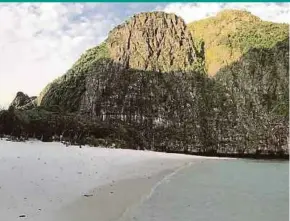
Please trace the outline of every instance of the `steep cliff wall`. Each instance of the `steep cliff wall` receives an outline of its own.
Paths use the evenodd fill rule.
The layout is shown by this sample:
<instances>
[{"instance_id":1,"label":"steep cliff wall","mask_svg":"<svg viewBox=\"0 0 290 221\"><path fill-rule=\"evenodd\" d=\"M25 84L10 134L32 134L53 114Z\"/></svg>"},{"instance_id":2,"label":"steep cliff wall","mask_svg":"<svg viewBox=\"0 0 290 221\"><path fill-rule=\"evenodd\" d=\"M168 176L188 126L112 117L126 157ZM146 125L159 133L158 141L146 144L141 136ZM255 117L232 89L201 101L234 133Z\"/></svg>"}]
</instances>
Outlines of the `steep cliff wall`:
<instances>
[{"instance_id":1,"label":"steep cliff wall","mask_svg":"<svg viewBox=\"0 0 290 221\"><path fill-rule=\"evenodd\" d=\"M42 106L58 106L67 111L76 111L90 109L93 104L91 100L95 98L95 93L101 90L108 80L106 76L114 75L119 77L120 84L122 81L122 76L118 76L130 69L145 71L164 72L181 71L192 70L195 66L196 56L191 35L188 31L183 20L175 15L161 12L154 12L150 13L142 13L134 16L123 24L117 27L110 32L107 40L101 45L87 51L66 74L49 85L41 94L38 99L38 104ZM96 81L100 85L96 88Z\"/></svg>"},{"instance_id":2,"label":"steep cliff wall","mask_svg":"<svg viewBox=\"0 0 290 221\"><path fill-rule=\"evenodd\" d=\"M188 28L195 37L195 43L198 48L203 47L207 72L210 76L214 76L220 69L237 61L246 53L251 49L255 48L260 49L269 49L275 46L278 42L286 39L289 35L289 25L270 22L261 20L260 18L246 11L234 10L225 10L220 12L215 16L193 22L188 25Z\"/></svg>"},{"instance_id":3,"label":"steep cliff wall","mask_svg":"<svg viewBox=\"0 0 290 221\"><path fill-rule=\"evenodd\" d=\"M267 23L246 12L236 10L223 12L214 17L189 25L190 32L182 19L173 14L158 12L142 13L134 16L110 32L107 39L100 45L86 51L67 73L47 86L37 98L38 108L26 111L12 110L1 112L0 117L5 124L0 125L0 135L2 130L14 134L23 131L29 134L39 134L39 128L48 138L55 134L64 134L70 139L86 143L97 137L122 143L122 147L145 148L155 150L212 154L257 155L261 154L282 157L288 154L287 144L289 128L288 124L289 114L289 44L288 25ZM18 103L23 100L18 96L12 106L21 109ZM15 122L17 132L9 126L11 121Z\"/></svg>"}]
</instances>

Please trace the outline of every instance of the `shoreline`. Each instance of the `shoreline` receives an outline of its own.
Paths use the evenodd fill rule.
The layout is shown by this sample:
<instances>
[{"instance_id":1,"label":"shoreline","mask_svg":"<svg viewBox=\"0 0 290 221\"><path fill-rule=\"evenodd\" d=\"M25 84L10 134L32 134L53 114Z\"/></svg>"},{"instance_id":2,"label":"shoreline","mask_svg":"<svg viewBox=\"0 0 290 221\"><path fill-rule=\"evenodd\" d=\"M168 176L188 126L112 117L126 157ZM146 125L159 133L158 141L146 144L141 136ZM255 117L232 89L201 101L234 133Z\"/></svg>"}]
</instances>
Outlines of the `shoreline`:
<instances>
[{"instance_id":1,"label":"shoreline","mask_svg":"<svg viewBox=\"0 0 290 221\"><path fill-rule=\"evenodd\" d=\"M223 153L219 152L215 153L209 152L191 152L177 151L173 151L167 150L169 151L148 150L141 150L133 149L119 148L100 146L95 146L97 147L86 145L81 145L81 148L85 147L94 148L116 149L130 150L143 151L149 152L164 153L172 154L185 155L192 156L209 158L214 159L245 159L262 160L266 160L273 161L271 160L286 161L290 161L289 154L267 153L269 154L262 153L258 154L252 153ZM52 141L44 142L37 139L31 139L23 141L6 140L5 138L0 138L0 141L19 143L35 142L44 143L58 143L63 145L67 147L78 147L80 146L76 144L68 145L59 141Z\"/></svg>"},{"instance_id":2,"label":"shoreline","mask_svg":"<svg viewBox=\"0 0 290 221\"><path fill-rule=\"evenodd\" d=\"M235 160L231 158L227 158L196 156L182 154L124 149L118 149L87 147L81 149L76 146L67 147L59 142L45 143L39 141L17 142L0 141L0 176L6 178L0 181L0 203L0 212L4 220L13 221L25 214L24 219L30 221L78 221L82 220L89 221L129 221L128 218L135 209L152 195L157 187L185 168L194 166L204 162L209 163L214 167L216 162L220 160Z\"/></svg>"},{"instance_id":3,"label":"shoreline","mask_svg":"<svg viewBox=\"0 0 290 221\"><path fill-rule=\"evenodd\" d=\"M289 154L282 155L260 154L254 154L248 153L250 154L229 153L217 153L215 154L203 152L189 152L187 153L175 151L169 151L165 153L176 154L181 154L195 156L200 156L209 158L213 158L218 159L216 158L224 159L228 158L229 159L244 159L263 160L270 160L268 161L274 160L289 161Z\"/></svg>"},{"instance_id":4,"label":"shoreline","mask_svg":"<svg viewBox=\"0 0 290 221\"><path fill-rule=\"evenodd\" d=\"M100 221L110 220L114 217L119 217L129 208L140 201L144 195L148 194L161 179L172 173L177 169L192 163L193 164L210 160L214 163L214 159L184 155L171 154L149 151L142 151L123 149L93 148L87 147L81 149L76 147L69 148L59 143L27 142L16 142L0 141L0 176L6 178L0 180L0 211L2 218L8 221L13 221L20 218L30 221L66 221L81 220L82 215L87 221L89 215L95 221L97 216L94 212L98 211ZM112 213L113 207L116 211Z\"/></svg>"},{"instance_id":5,"label":"shoreline","mask_svg":"<svg viewBox=\"0 0 290 221\"><path fill-rule=\"evenodd\" d=\"M122 179L117 181L113 184L108 184L100 186L88 192L87 197L80 197L75 201L56 212L52 218L55 221L77 221L81 220L92 221L98 220L103 221L125 221L127 216L135 207L139 205L154 192L155 188L170 174L174 173L174 170L165 170L163 171L148 177L143 177L127 179Z\"/></svg>"},{"instance_id":6,"label":"shoreline","mask_svg":"<svg viewBox=\"0 0 290 221\"><path fill-rule=\"evenodd\" d=\"M170 171L166 174L165 173L165 170L164 173L164 174L166 175L161 176L160 177L159 181L154 184L156 185L153 185L150 191L151 192L144 193L144 195L140 198L138 202L131 206L126 209L120 218L115 221L128 221L129 217L130 217L132 212L145 202L152 196L157 188L169 179L177 174L184 169L193 166L194 163L190 162L179 167L174 170ZM201 161L202 162L197 162L199 163L203 162ZM155 175L158 176L158 175L159 174Z\"/></svg>"}]
</instances>

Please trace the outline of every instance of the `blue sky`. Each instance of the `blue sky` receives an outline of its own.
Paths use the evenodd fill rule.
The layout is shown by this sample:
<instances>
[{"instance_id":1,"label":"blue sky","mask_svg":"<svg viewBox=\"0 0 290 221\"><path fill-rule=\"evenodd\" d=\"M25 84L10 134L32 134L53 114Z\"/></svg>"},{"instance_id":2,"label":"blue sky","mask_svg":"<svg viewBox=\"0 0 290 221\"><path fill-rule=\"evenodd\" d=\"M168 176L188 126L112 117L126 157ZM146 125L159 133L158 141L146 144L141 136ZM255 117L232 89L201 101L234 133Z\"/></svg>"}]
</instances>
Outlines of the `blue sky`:
<instances>
[{"instance_id":1,"label":"blue sky","mask_svg":"<svg viewBox=\"0 0 290 221\"><path fill-rule=\"evenodd\" d=\"M115 26L121 23L134 14L146 11L163 11L175 13L183 18L187 23L214 15L218 12L226 8L237 9L245 9L265 20L279 22L289 23L290 13L289 3L170 3L166 4L150 3L71 3L21 3L19 4L13 3L0 5L0 106L7 106L12 100L18 91L22 91L31 96L38 95L41 90L48 83L65 72L85 50L98 44L105 39L109 31Z\"/></svg>"}]
</instances>

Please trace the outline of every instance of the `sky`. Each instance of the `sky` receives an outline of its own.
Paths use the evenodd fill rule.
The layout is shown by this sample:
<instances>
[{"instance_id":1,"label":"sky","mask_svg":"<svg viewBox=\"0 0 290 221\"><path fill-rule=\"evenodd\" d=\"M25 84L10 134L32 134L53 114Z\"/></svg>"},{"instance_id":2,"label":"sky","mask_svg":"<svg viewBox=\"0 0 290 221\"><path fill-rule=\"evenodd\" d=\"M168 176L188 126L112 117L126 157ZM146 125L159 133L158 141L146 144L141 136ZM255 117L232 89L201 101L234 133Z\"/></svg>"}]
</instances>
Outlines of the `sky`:
<instances>
[{"instance_id":1,"label":"sky","mask_svg":"<svg viewBox=\"0 0 290 221\"><path fill-rule=\"evenodd\" d=\"M108 32L117 25L126 20L136 13L148 11L162 11L175 13L183 18L187 23L214 15L224 9L240 9L247 10L264 20L283 23L289 23L290 19L290 3L9 3L5 4L3 2L0 6L0 107L8 107L18 91L22 91L30 96L37 96L46 85L57 77L63 75L80 56L86 50L101 43L107 36Z\"/></svg>"}]
</instances>

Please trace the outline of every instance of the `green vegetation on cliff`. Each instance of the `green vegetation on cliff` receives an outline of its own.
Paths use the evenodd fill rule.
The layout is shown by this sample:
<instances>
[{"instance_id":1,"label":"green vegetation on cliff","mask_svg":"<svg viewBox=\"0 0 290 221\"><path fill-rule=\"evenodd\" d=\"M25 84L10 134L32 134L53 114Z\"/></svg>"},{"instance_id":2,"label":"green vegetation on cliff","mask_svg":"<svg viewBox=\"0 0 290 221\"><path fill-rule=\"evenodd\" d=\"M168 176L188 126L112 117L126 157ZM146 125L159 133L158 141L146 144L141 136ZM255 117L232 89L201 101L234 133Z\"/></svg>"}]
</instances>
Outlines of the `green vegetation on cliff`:
<instances>
[{"instance_id":1,"label":"green vegetation on cliff","mask_svg":"<svg viewBox=\"0 0 290 221\"><path fill-rule=\"evenodd\" d=\"M223 67L230 65L234 62L239 60L243 54L247 53L251 49L255 48L259 49L266 48L272 48L280 41L282 41L289 37L289 24L281 24L265 21L264 21L248 12L236 10L225 10L212 17L190 23L188 26L197 45L204 41L206 67L210 76L214 75Z\"/></svg>"},{"instance_id":2,"label":"green vegetation on cliff","mask_svg":"<svg viewBox=\"0 0 290 221\"><path fill-rule=\"evenodd\" d=\"M47 86L38 98L39 107L28 110L11 109L0 113L0 132L19 136L24 133L31 135L46 136L48 140L53 136L63 134L66 138L75 143L104 144L109 145L113 143L120 147L175 152L194 153L216 155L222 154L245 155L245 154L283 156L288 154L287 144L289 128L288 124L289 114L289 40L287 25L265 22L247 12L234 10L222 12L215 17L189 24L191 35L183 20L174 15L161 12L141 13L111 31L107 39L103 44L86 51L67 73ZM16 131L11 125L15 125Z\"/></svg>"},{"instance_id":3,"label":"green vegetation on cliff","mask_svg":"<svg viewBox=\"0 0 290 221\"><path fill-rule=\"evenodd\" d=\"M97 46L86 51L74 65L68 70L66 74L58 78L48 85L46 87L40 94L38 98L38 106L45 106L48 108L58 106L64 111L69 112L73 112L78 111L81 101L82 96L86 89L85 84L86 75L89 74L92 69L97 63L101 59L107 58L109 56L107 48L106 43L102 43L101 45Z\"/></svg>"}]
</instances>

